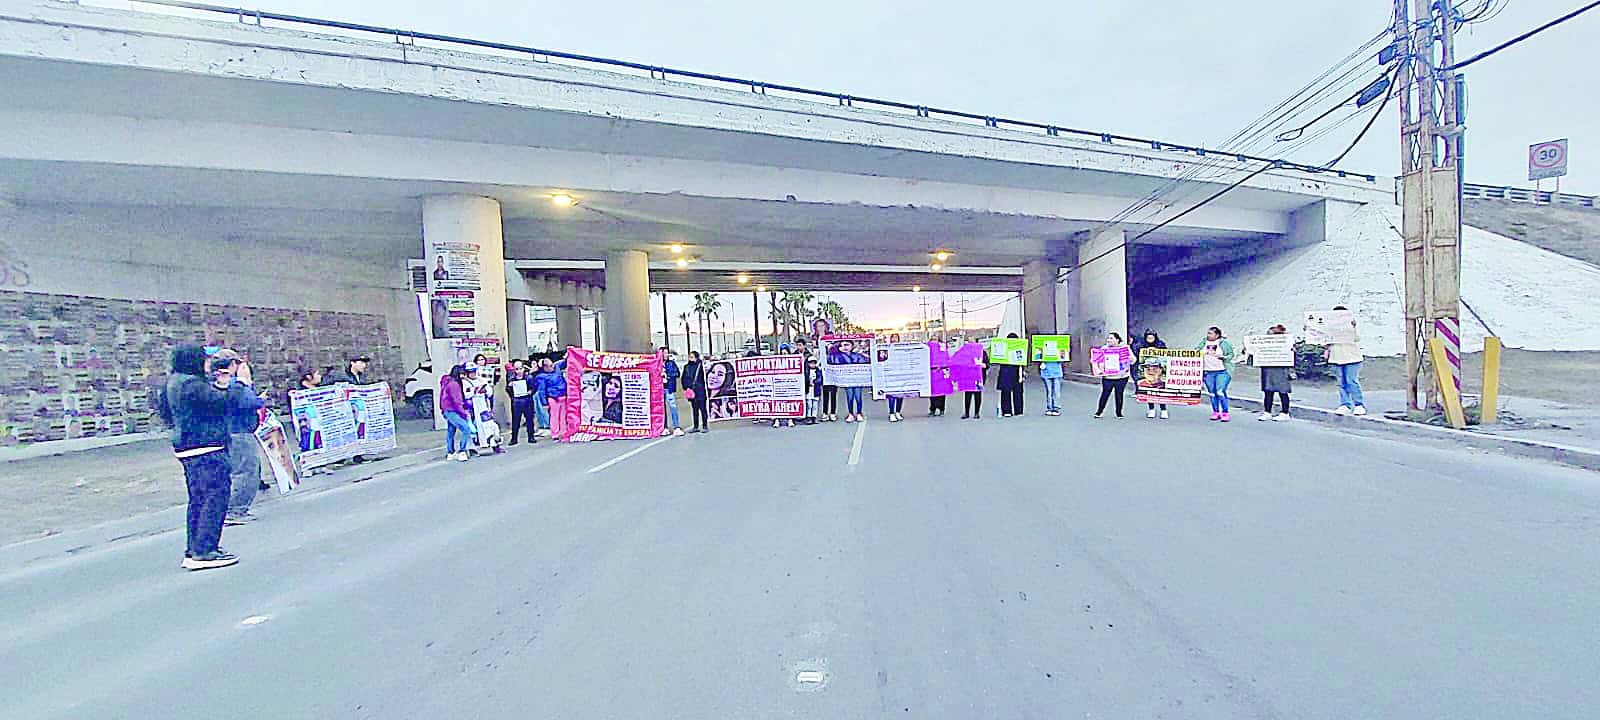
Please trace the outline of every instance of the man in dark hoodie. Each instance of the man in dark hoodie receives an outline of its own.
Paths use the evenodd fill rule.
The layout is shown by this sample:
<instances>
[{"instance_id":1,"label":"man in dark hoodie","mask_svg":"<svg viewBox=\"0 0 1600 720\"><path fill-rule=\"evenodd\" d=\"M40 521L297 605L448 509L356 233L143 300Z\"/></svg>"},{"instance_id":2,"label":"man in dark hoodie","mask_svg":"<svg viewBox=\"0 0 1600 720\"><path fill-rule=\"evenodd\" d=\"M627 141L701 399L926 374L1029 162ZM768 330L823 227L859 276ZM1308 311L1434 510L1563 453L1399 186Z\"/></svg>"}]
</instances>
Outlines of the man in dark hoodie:
<instances>
[{"instance_id":1,"label":"man in dark hoodie","mask_svg":"<svg viewBox=\"0 0 1600 720\"><path fill-rule=\"evenodd\" d=\"M260 411L265 402L255 393L250 365L235 350L223 349L214 355L213 363L229 360L233 371L233 382L229 389L230 404L228 412L230 483L230 498L224 524L229 526L246 524L256 517L249 511L259 487L261 472L259 446L254 434L260 420Z\"/></svg>"},{"instance_id":2,"label":"man in dark hoodie","mask_svg":"<svg viewBox=\"0 0 1600 720\"><path fill-rule=\"evenodd\" d=\"M172 429L172 447L183 468L188 492L187 529L187 547L182 567L190 571L237 564L237 557L222 550L219 545L225 513L229 502L230 466L228 458L230 392L234 374L234 361L228 358L210 359L199 346L180 346L172 352L172 370L158 404L158 414Z\"/></svg>"}]
</instances>

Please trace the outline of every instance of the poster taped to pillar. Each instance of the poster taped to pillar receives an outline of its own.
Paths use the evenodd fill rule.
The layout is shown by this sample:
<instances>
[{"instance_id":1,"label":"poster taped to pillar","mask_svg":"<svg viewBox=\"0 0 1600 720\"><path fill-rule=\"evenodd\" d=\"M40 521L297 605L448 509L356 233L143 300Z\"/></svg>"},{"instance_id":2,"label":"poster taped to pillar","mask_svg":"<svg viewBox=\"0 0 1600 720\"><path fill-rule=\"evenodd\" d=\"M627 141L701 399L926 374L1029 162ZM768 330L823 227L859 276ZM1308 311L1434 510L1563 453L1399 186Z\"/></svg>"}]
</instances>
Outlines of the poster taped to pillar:
<instances>
[{"instance_id":1,"label":"poster taped to pillar","mask_svg":"<svg viewBox=\"0 0 1600 720\"><path fill-rule=\"evenodd\" d=\"M1307 311L1305 318L1304 332L1307 342L1316 345L1326 345L1338 343L1359 343L1355 319L1352 312L1348 310L1328 310L1326 311Z\"/></svg>"},{"instance_id":2,"label":"poster taped to pillar","mask_svg":"<svg viewBox=\"0 0 1600 720\"><path fill-rule=\"evenodd\" d=\"M850 335L826 335L822 337L824 384L842 387L864 387L872 385L872 351L873 336L869 334L854 334Z\"/></svg>"},{"instance_id":3,"label":"poster taped to pillar","mask_svg":"<svg viewBox=\"0 0 1600 720\"><path fill-rule=\"evenodd\" d=\"M449 290L435 292L430 300L431 325L434 338L439 339L467 336L476 333L476 300L472 291L454 291Z\"/></svg>"},{"instance_id":4,"label":"poster taped to pillar","mask_svg":"<svg viewBox=\"0 0 1600 720\"><path fill-rule=\"evenodd\" d=\"M1294 367L1294 338L1287 334L1250 335L1245 339L1244 351L1250 358L1251 364L1255 367Z\"/></svg>"},{"instance_id":5,"label":"poster taped to pillar","mask_svg":"<svg viewBox=\"0 0 1600 720\"><path fill-rule=\"evenodd\" d=\"M984 376L984 356L985 346L978 342L969 342L950 354L948 369L952 392L981 392Z\"/></svg>"},{"instance_id":6,"label":"poster taped to pillar","mask_svg":"<svg viewBox=\"0 0 1600 720\"><path fill-rule=\"evenodd\" d=\"M290 392L290 412L295 430L295 439L300 450L299 468L305 470L348 459L356 455L391 450L396 447L392 401L392 394L386 382L359 386L340 383L332 386Z\"/></svg>"},{"instance_id":7,"label":"poster taped to pillar","mask_svg":"<svg viewBox=\"0 0 1600 720\"><path fill-rule=\"evenodd\" d=\"M472 243L433 243L434 265L429 269L432 289L436 292L444 290L476 291L481 289L480 245Z\"/></svg>"},{"instance_id":8,"label":"poster taped to pillar","mask_svg":"<svg viewBox=\"0 0 1600 720\"><path fill-rule=\"evenodd\" d=\"M1092 374L1097 377L1104 377L1123 376L1130 373L1133 362L1133 356L1131 348L1124 346L1104 346L1091 348L1090 362Z\"/></svg>"},{"instance_id":9,"label":"poster taped to pillar","mask_svg":"<svg viewBox=\"0 0 1600 720\"><path fill-rule=\"evenodd\" d=\"M280 494L287 494L299 487L301 481L295 461L294 454L287 432L275 413L266 410L264 419L257 428L254 433Z\"/></svg>"},{"instance_id":10,"label":"poster taped to pillar","mask_svg":"<svg viewBox=\"0 0 1600 720\"><path fill-rule=\"evenodd\" d=\"M1028 365L1028 340L1024 338L993 338L986 341L990 364L1003 365Z\"/></svg>"},{"instance_id":11,"label":"poster taped to pillar","mask_svg":"<svg viewBox=\"0 0 1600 720\"><path fill-rule=\"evenodd\" d=\"M454 352L454 365L471 365L475 357L480 354L485 355L487 367L499 369L504 361L504 354L503 345L498 337L488 336L479 336L475 337L459 337L454 339L452 345Z\"/></svg>"},{"instance_id":12,"label":"poster taped to pillar","mask_svg":"<svg viewBox=\"0 0 1600 720\"><path fill-rule=\"evenodd\" d=\"M1136 401L1144 403L1154 403L1174 405L1195 405L1200 403L1203 384L1203 361L1199 350L1146 348L1141 350L1139 371L1136 377Z\"/></svg>"},{"instance_id":13,"label":"poster taped to pillar","mask_svg":"<svg viewBox=\"0 0 1600 720\"><path fill-rule=\"evenodd\" d=\"M1034 335L1029 338L1031 350L1031 358L1033 362L1070 362L1070 335Z\"/></svg>"},{"instance_id":14,"label":"poster taped to pillar","mask_svg":"<svg viewBox=\"0 0 1600 720\"><path fill-rule=\"evenodd\" d=\"M928 343L923 341L875 343L873 347L872 377L873 397L880 399L889 395L926 397L931 395L931 355Z\"/></svg>"},{"instance_id":15,"label":"poster taped to pillar","mask_svg":"<svg viewBox=\"0 0 1600 720\"><path fill-rule=\"evenodd\" d=\"M660 435L665 421L665 407L663 403L663 361L661 355L603 352L574 347L566 350L566 380L569 390L558 408L566 417L564 440L575 441L627 438L646 438Z\"/></svg>"},{"instance_id":16,"label":"poster taped to pillar","mask_svg":"<svg viewBox=\"0 0 1600 720\"><path fill-rule=\"evenodd\" d=\"M707 410L711 422L735 419L739 418L737 374L734 362L730 360L706 360Z\"/></svg>"},{"instance_id":17,"label":"poster taped to pillar","mask_svg":"<svg viewBox=\"0 0 1600 720\"><path fill-rule=\"evenodd\" d=\"M805 358L800 355L779 355L735 359L736 392L738 416L744 418L797 418L805 416L805 393L804 384Z\"/></svg>"}]
</instances>

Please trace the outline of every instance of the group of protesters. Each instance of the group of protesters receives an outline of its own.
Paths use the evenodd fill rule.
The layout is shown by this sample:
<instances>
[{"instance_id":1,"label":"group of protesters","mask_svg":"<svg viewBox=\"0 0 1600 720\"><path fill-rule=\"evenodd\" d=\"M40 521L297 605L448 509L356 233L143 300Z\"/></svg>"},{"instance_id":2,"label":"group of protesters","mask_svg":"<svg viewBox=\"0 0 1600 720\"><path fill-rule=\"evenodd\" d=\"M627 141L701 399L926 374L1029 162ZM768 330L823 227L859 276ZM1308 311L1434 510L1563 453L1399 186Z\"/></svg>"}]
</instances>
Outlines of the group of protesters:
<instances>
[{"instance_id":1,"label":"group of protesters","mask_svg":"<svg viewBox=\"0 0 1600 720\"><path fill-rule=\"evenodd\" d=\"M505 447L519 445L525 431L528 444L536 444L540 435L557 439L564 436L565 415L557 407L566 394L565 361L532 356L513 360L503 368L490 362L486 355L478 354L468 363L457 364L439 380L438 409L446 424L446 458L465 462L475 455L504 452ZM502 388L509 400L510 438L505 442L496 417L497 392Z\"/></svg>"}]
</instances>

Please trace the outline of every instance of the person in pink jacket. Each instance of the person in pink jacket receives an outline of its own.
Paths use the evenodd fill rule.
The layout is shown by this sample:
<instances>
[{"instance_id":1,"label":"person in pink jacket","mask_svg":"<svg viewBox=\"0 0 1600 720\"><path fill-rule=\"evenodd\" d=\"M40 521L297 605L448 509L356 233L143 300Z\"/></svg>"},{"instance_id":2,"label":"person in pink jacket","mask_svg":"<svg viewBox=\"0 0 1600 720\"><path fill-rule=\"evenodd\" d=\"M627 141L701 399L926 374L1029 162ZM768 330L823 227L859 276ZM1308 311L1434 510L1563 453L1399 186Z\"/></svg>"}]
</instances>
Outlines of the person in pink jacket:
<instances>
[{"instance_id":1,"label":"person in pink jacket","mask_svg":"<svg viewBox=\"0 0 1600 720\"><path fill-rule=\"evenodd\" d=\"M447 458L465 462L469 457L468 450L475 442L474 426L470 420L464 392L464 384L465 368L461 365L456 365L440 380L439 407L442 416L446 423L446 440ZM456 441L458 431L463 437L458 451Z\"/></svg>"}]
</instances>

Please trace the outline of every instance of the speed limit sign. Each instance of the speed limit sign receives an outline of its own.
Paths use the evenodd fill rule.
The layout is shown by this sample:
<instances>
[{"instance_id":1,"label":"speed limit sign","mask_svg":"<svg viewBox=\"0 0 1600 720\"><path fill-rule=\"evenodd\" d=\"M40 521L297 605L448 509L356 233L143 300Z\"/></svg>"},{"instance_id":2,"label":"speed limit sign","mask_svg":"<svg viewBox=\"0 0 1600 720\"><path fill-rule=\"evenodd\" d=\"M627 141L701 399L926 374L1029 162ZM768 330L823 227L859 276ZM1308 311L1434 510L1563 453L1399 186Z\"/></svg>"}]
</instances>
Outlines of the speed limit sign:
<instances>
[{"instance_id":1,"label":"speed limit sign","mask_svg":"<svg viewBox=\"0 0 1600 720\"><path fill-rule=\"evenodd\" d=\"M1568 139L1562 139L1530 145L1528 159L1529 180L1536 180L1567 175Z\"/></svg>"}]
</instances>

